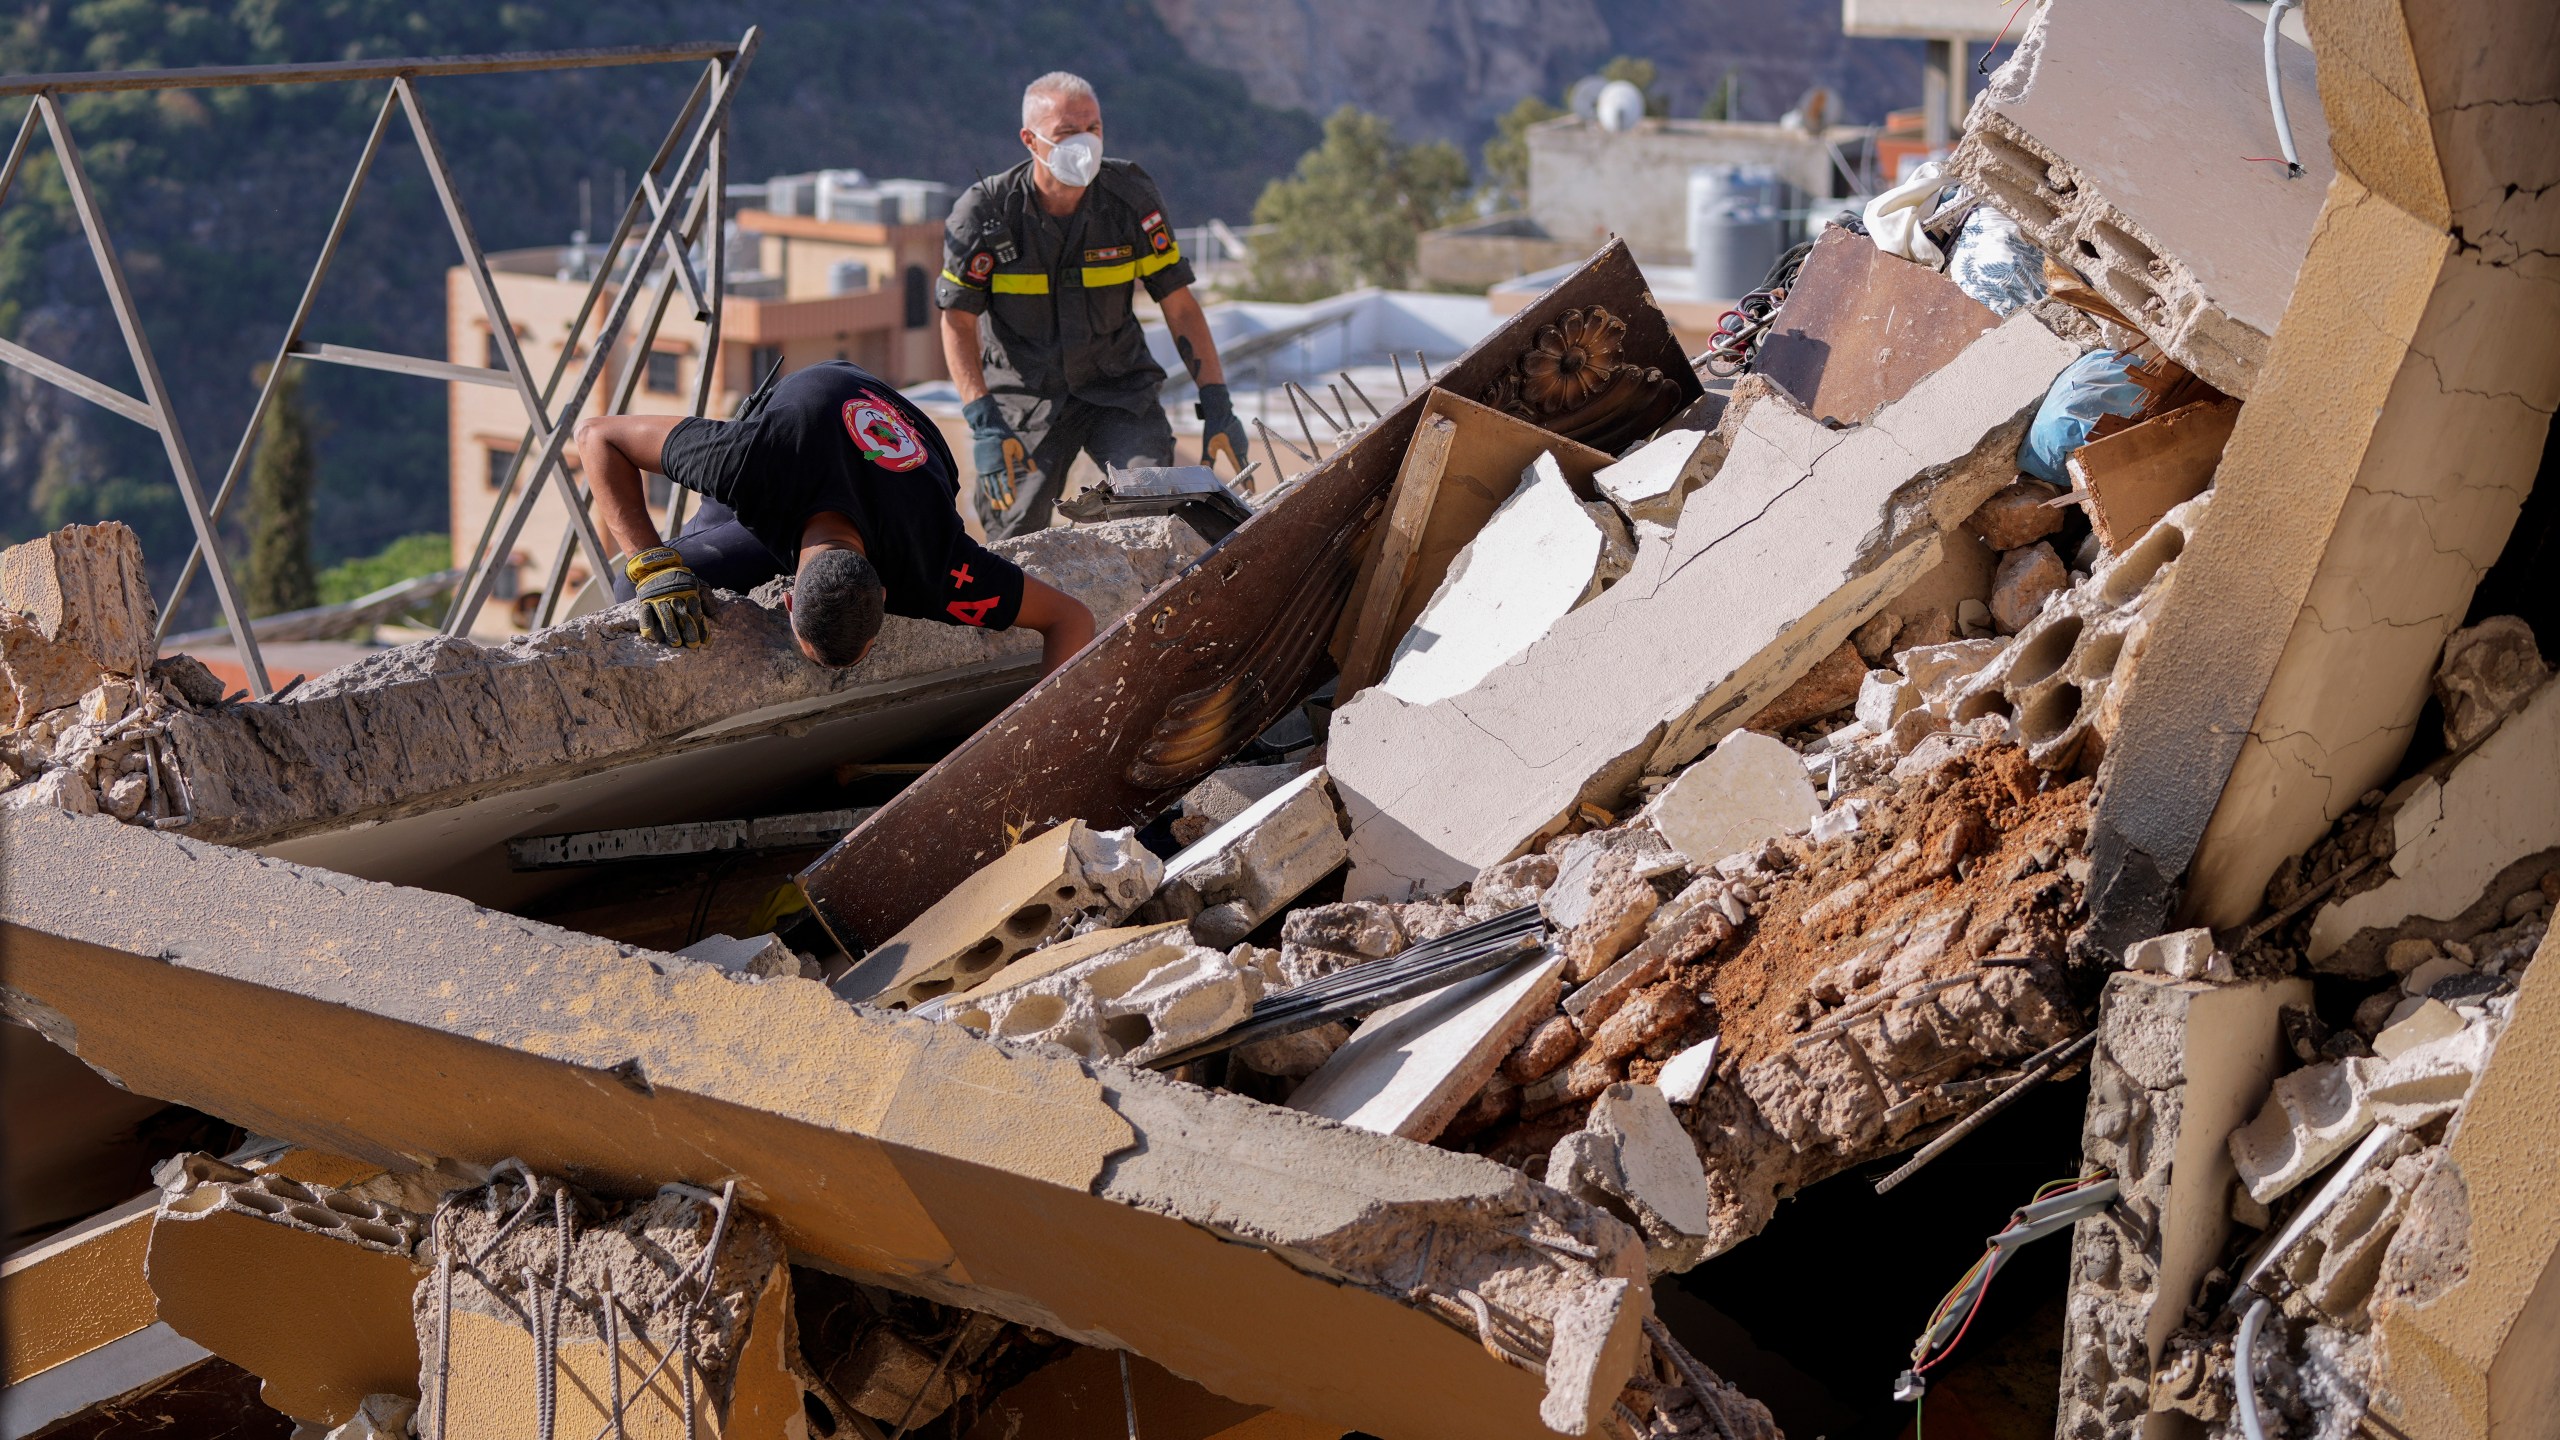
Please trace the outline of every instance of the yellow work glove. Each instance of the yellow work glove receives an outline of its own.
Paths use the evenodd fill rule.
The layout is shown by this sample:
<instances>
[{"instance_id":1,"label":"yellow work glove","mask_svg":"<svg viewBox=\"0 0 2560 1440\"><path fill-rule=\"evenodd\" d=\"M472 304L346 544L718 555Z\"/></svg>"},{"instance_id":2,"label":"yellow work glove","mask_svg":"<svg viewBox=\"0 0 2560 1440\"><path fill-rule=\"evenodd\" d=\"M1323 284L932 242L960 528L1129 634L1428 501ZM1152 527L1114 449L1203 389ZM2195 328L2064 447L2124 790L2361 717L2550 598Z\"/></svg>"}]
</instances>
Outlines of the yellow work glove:
<instances>
[{"instance_id":1,"label":"yellow work glove","mask_svg":"<svg viewBox=\"0 0 2560 1440\"><path fill-rule=\"evenodd\" d=\"M641 632L644 637L684 649L707 644L708 628L702 586L674 549L662 546L645 550L625 562L625 572L634 585L641 605Z\"/></svg>"}]
</instances>

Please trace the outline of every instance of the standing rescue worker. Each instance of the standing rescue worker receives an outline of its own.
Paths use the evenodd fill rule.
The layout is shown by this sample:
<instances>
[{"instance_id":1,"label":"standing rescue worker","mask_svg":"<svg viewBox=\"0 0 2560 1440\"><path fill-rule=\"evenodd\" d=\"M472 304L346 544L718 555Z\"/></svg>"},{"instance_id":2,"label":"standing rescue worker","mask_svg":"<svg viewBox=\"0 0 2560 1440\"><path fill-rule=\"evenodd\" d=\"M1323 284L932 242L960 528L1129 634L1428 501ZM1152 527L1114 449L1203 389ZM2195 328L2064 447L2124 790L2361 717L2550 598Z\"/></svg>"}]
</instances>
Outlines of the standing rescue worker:
<instances>
[{"instance_id":1,"label":"standing rescue worker","mask_svg":"<svg viewBox=\"0 0 2560 1440\"><path fill-rule=\"evenodd\" d=\"M1067 470L1080 450L1107 468L1172 464L1174 438L1157 396L1167 375L1150 356L1134 306L1134 286L1143 283L1159 307L1197 386L1205 456L1223 447L1240 467L1248 448L1205 317L1155 183L1135 162L1103 158L1101 108L1090 83L1057 71L1033 81L1023 94L1021 138L1030 158L964 192L947 221L945 265L937 286L944 353L973 435L977 511L990 540L1047 526Z\"/></svg>"}]
</instances>

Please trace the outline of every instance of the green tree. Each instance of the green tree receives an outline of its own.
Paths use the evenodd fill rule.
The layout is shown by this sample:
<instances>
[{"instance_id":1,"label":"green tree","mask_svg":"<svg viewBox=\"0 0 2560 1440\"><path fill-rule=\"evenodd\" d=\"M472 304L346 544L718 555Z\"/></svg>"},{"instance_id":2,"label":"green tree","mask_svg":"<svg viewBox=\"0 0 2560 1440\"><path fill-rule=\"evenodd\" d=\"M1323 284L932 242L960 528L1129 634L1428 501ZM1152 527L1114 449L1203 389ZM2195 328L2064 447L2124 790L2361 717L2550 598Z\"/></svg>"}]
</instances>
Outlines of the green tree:
<instances>
[{"instance_id":1,"label":"green tree","mask_svg":"<svg viewBox=\"0 0 2560 1440\"><path fill-rule=\"evenodd\" d=\"M1729 67L1720 80L1717 87L1709 96L1701 112L1701 118L1710 121L1728 121L1736 119L1740 87L1738 70Z\"/></svg>"},{"instance_id":2,"label":"green tree","mask_svg":"<svg viewBox=\"0 0 2560 1440\"><path fill-rule=\"evenodd\" d=\"M306 608L319 603L311 553L315 474L310 428L300 403L300 374L289 366L276 385L274 400L261 422L258 445L249 480L250 545L244 598L249 614L259 616Z\"/></svg>"},{"instance_id":3,"label":"green tree","mask_svg":"<svg viewBox=\"0 0 2560 1440\"><path fill-rule=\"evenodd\" d=\"M1255 292L1272 299L1312 299L1365 284L1394 288L1406 284L1420 233L1447 222L1462 211L1471 180L1464 156L1445 140L1410 146L1397 143L1388 119L1346 105L1326 120L1323 143L1300 158L1291 177L1271 182L1255 204L1255 221L1275 228L1254 246Z\"/></svg>"},{"instance_id":4,"label":"green tree","mask_svg":"<svg viewBox=\"0 0 2560 1440\"><path fill-rule=\"evenodd\" d=\"M1487 182L1505 209L1519 209L1527 203L1529 156L1526 134L1530 127L1566 113L1535 95L1524 98L1497 120L1497 135L1485 142L1481 151Z\"/></svg>"},{"instance_id":5,"label":"green tree","mask_svg":"<svg viewBox=\"0 0 2560 1440\"><path fill-rule=\"evenodd\" d=\"M1600 73L1602 79L1608 81L1625 80L1644 94L1646 115L1665 118L1669 112L1668 100L1656 90L1659 74L1655 62L1622 55L1614 58L1603 67Z\"/></svg>"},{"instance_id":6,"label":"green tree","mask_svg":"<svg viewBox=\"0 0 2560 1440\"><path fill-rule=\"evenodd\" d=\"M409 579L432 574L455 566L449 536L439 533L422 533L403 537L374 555L348 559L321 572L318 577L319 604L335 604L352 600Z\"/></svg>"}]
</instances>

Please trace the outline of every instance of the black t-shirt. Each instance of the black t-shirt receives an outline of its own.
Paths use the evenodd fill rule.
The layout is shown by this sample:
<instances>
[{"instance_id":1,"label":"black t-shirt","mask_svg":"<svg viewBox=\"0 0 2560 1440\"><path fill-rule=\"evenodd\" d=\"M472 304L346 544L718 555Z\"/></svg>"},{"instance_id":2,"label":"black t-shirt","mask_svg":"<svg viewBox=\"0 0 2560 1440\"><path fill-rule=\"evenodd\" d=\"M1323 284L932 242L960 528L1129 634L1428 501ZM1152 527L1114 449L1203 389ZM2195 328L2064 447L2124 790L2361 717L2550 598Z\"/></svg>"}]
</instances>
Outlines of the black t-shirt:
<instances>
[{"instance_id":1,"label":"black t-shirt","mask_svg":"<svg viewBox=\"0 0 2560 1440\"><path fill-rule=\"evenodd\" d=\"M1025 586L1022 571L968 536L957 511L958 469L937 427L892 387L849 361L829 361L788 374L753 412L733 421L687 420L666 440L662 462L670 479L732 508L741 524L775 554L786 574L795 569L803 530L812 516L829 511L846 515L865 541L869 560L885 582L887 613L957 625L1009 629L1018 616Z\"/></svg>"}]
</instances>

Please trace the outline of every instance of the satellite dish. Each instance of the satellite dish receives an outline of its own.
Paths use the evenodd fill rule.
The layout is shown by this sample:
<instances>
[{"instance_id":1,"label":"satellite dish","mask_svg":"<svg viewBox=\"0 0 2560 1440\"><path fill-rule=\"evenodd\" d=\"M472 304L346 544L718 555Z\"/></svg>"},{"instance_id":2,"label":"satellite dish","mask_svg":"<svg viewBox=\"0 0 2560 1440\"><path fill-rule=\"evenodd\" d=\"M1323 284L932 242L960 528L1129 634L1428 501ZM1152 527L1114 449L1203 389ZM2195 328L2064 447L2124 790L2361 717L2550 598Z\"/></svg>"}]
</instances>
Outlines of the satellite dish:
<instances>
[{"instance_id":1,"label":"satellite dish","mask_svg":"<svg viewBox=\"0 0 2560 1440\"><path fill-rule=\"evenodd\" d=\"M1598 97L1609 82L1596 74L1577 80L1567 93L1567 107L1570 112L1587 121L1596 119Z\"/></svg>"},{"instance_id":2,"label":"satellite dish","mask_svg":"<svg viewBox=\"0 0 2560 1440\"><path fill-rule=\"evenodd\" d=\"M1645 99L1641 89L1628 81L1616 80L1602 87L1596 99L1595 118L1603 129L1612 133L1623 133L1634 128L1645 112Z\"/></svg>"}]
</instances>

